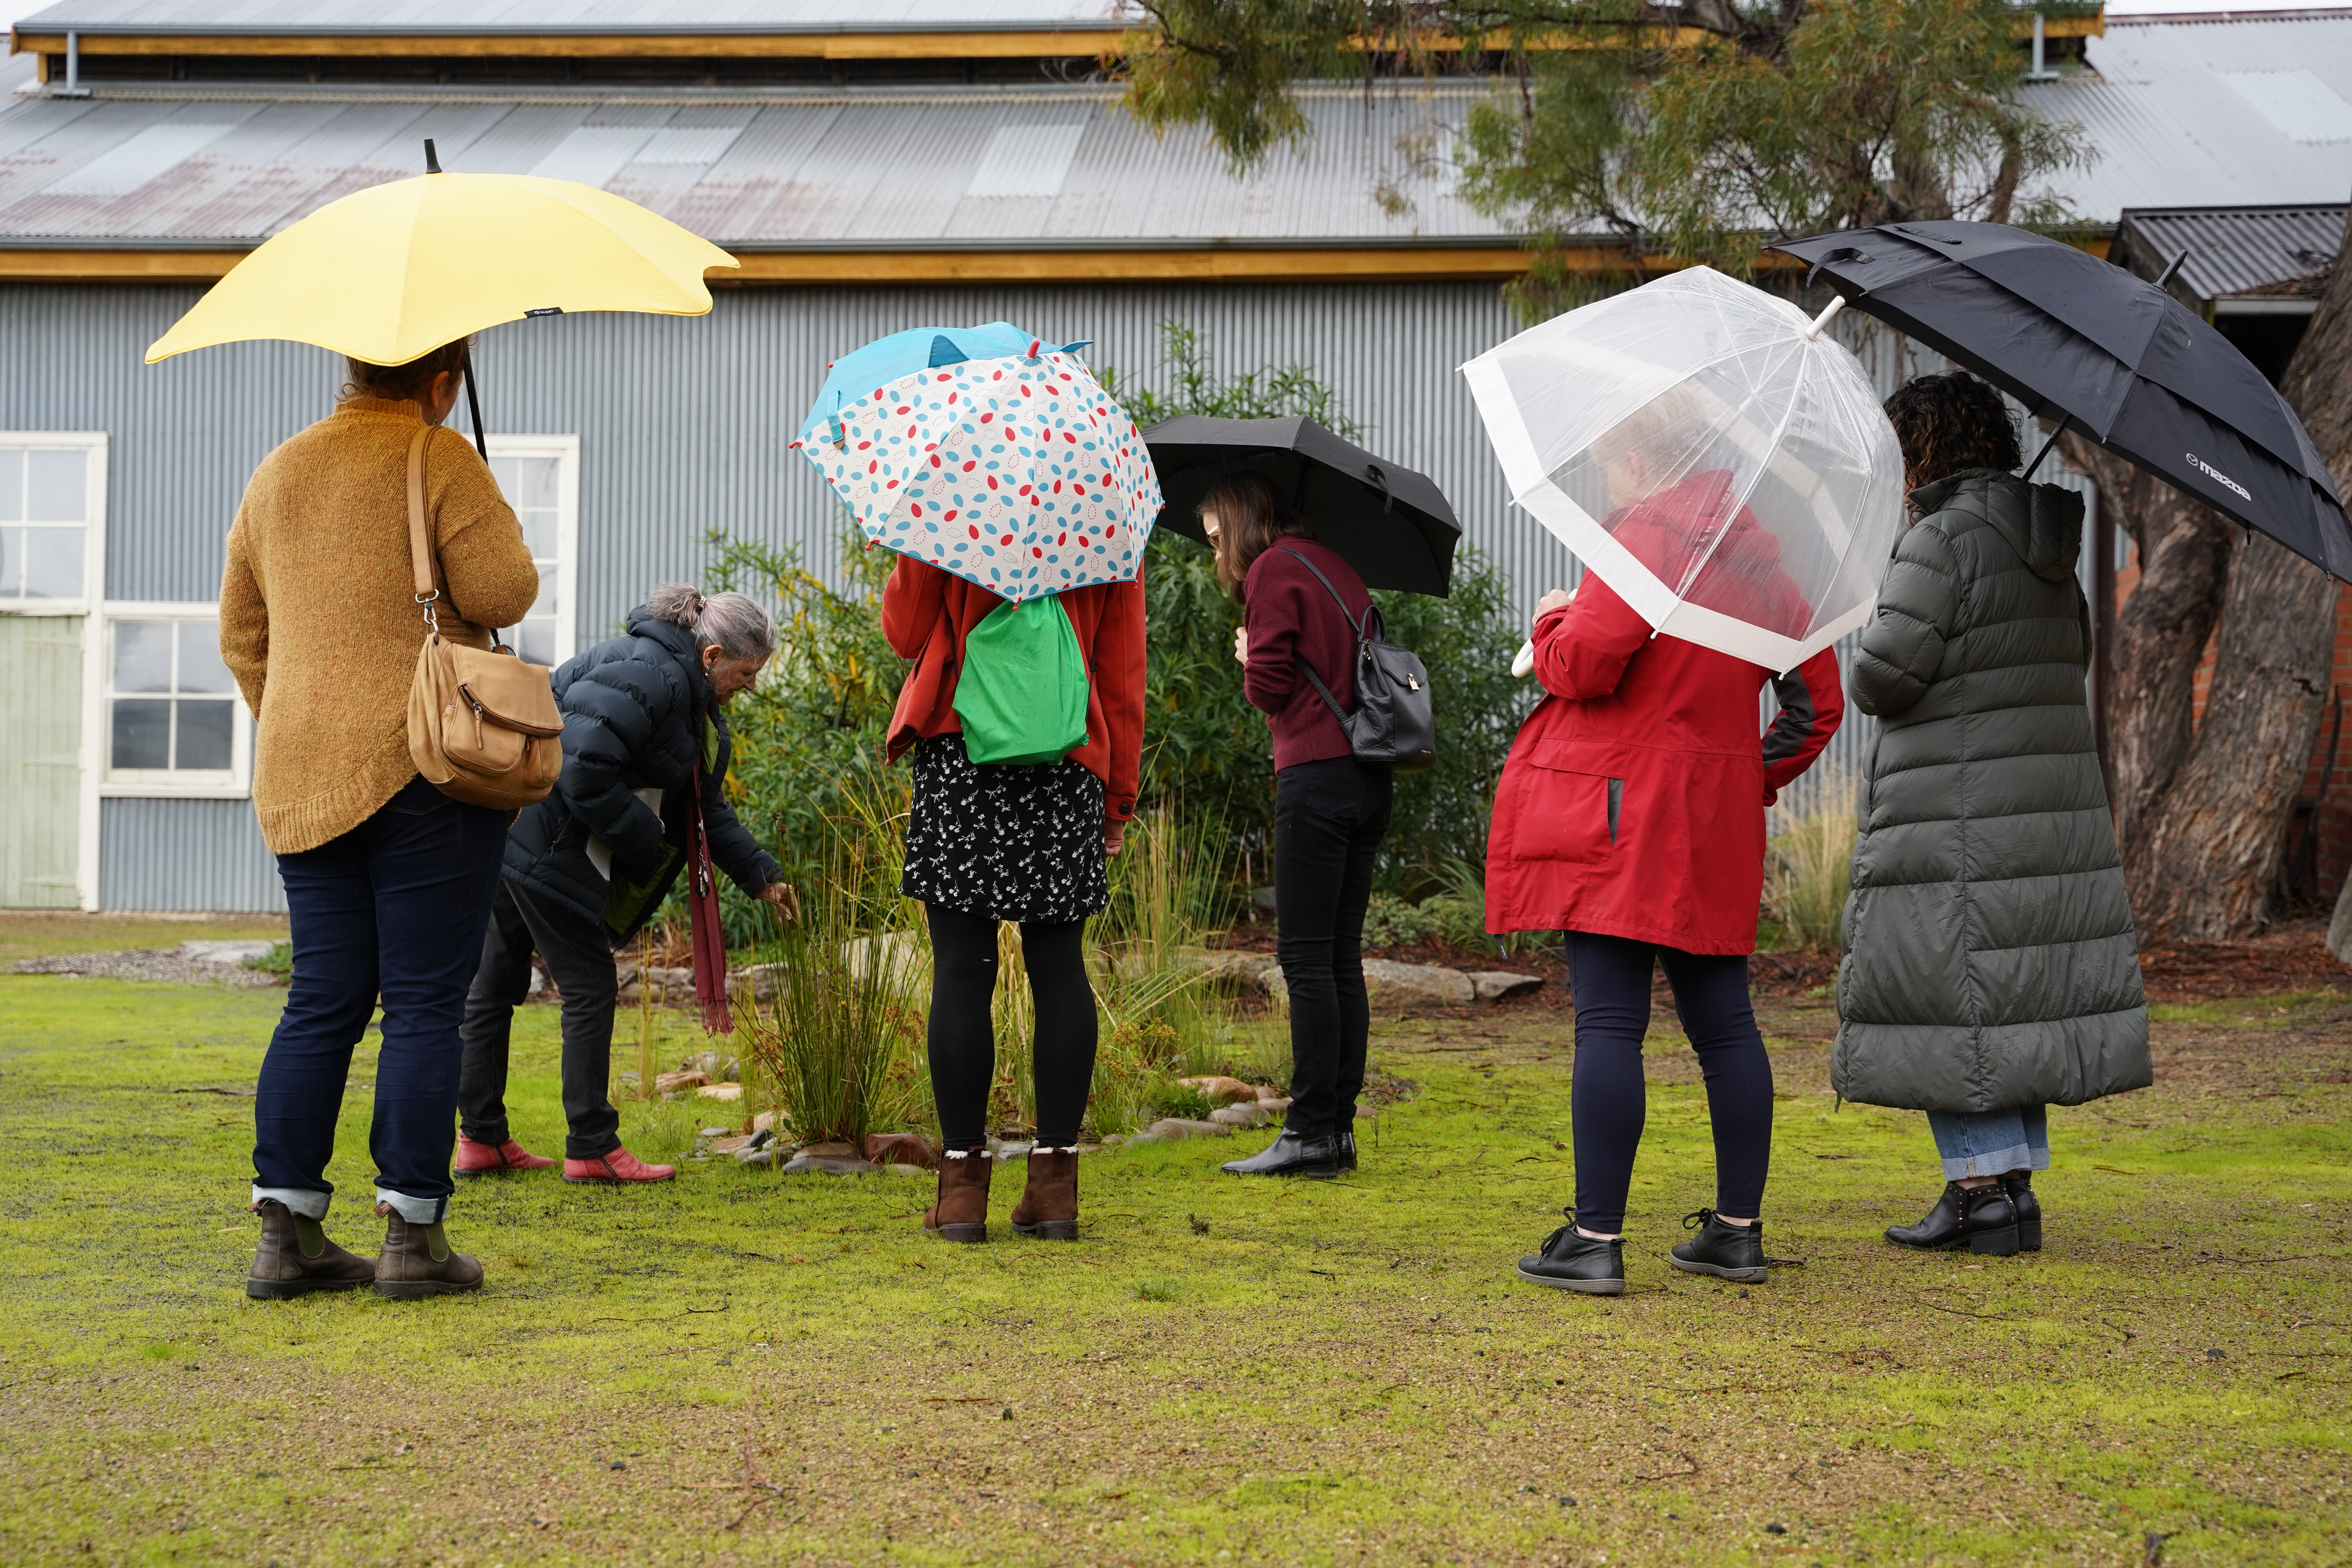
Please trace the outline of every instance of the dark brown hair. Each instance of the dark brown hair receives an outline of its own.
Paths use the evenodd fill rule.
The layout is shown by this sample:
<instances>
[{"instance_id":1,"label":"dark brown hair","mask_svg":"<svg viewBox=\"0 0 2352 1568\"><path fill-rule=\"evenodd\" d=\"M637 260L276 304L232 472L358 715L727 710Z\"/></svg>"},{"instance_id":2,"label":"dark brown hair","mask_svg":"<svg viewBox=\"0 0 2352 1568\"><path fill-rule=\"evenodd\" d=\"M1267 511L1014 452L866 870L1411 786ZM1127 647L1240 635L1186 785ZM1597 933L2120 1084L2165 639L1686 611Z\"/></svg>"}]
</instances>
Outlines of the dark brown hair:
<instances>
[{"instance_id":1,"label":"dark brown hair","mask_svg":"<svg viewBox=\"0 0 2352 1568\"><path fill-rule=\"evenodd\" d=\"M444 344L410 362L395 365L381 365L346 356L348 381L341 395L345 397L361 395L394 401L423 402L436 377L445 373L463 373L469 360L471 339L467 337Z\"/></svg>"},{"instance_id":2,"label":"dark brown hair","mask_svg":"<svg viewBox=\"0 0 2352 1568\"><path fill-rule=\"evenodd\" d=\"M1963 371L1917 377L1896 390L1883 405L1897 435L1905 466L1905 487L1906 493L1962 470L1981 468L2014 473L2023 460L2007 405L1993 387Z\"/></svg>"},{"instance_id":3,"label":"dark brown hair","mask_svg":"<svg viewBox=\"0 0 2352 1568\"><path fill-rule=\"evenodd\" d=\"M1266 479L1251 471L1228 474L1213 481L1196 510L1201 513L1214 512L1219 520L1219 534L1214 544L1218 578L1237 599L1250 567L1277 539L1287 537L1312 538L1312 531L1292 515Z\"/></svg>"}]
</instances>

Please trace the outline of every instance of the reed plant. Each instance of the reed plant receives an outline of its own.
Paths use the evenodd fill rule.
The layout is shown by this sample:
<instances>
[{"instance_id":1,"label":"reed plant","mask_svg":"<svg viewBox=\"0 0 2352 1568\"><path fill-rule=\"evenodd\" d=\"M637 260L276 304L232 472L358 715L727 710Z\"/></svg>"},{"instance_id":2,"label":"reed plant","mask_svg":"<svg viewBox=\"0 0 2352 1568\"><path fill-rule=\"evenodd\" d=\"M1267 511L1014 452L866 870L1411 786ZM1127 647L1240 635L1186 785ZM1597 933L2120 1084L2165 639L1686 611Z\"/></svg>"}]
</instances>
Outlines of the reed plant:
<instances>
[{"instance_id":1,"label":"reed plant","mask_svg":"<svg viewBox=\"0 0 2352 1568\"><path fill-rule=\"evenodd\" d=\"M1833 953L1843 951L1843 916L1851 885L1851 865L1858 824L1859 784L1852 773L1840 770L1820 775L1793 801L1786 799L1770 808L1768 865L1764 898L1767 914L1780 926L1782 947Z\"/></svg>"}]
</instances>

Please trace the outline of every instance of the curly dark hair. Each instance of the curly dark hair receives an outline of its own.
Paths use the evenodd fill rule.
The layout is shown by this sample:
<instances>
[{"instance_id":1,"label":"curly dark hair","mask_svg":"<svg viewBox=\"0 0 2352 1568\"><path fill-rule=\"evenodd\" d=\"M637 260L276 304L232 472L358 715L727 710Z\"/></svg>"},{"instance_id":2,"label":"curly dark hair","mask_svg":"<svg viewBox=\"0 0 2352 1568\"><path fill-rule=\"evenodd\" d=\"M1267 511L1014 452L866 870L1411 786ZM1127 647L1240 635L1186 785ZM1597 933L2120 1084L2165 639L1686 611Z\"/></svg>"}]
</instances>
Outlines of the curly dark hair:
<instances>
[{"instance_id":1,"label":"curly dark hair","mask_svg":"<svg viewBox=\"0 0 2352 1568\"><path fill-rule=\"evenodd\" d=\"M1907 493L1960 470L1983 468L2014 473L2023 461L2015 428L2000 395L1988 384L1962 371L1917 377L1897 389L1883 405L1897 434L1906 470L1905 488Z\"/></svg>"}]
</instances>

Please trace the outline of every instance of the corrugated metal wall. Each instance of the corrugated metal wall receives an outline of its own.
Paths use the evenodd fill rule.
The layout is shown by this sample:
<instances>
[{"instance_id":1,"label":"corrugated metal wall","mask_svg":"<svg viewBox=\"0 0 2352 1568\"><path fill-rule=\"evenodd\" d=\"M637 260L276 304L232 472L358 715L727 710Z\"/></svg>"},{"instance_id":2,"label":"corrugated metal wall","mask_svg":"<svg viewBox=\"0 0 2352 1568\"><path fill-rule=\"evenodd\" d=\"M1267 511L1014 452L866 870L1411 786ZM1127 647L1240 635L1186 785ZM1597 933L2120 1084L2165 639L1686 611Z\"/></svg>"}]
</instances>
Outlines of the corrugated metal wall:
<instances>
[{"instance_id":1,"label":"corrugated metal wall","mask_svg":"<svg viewBox=\"0 0 2352 1568\"><path fill-rule=\"evenodd\" d=\"M713 530L799 551L820 572L835 565L842 510L788 442L834 357L893 330L1009 320L1056 341L1092 339L1091 363L1148 385L1163 382L1162 324L1188 322L1220 374L1299 363L1332 385L1370 447L1434 477L1454 501L1469 538L1505 572L1522 607L1580 574L1565 549L1512 507L1456 366L1515 330L1508 308L1490 283L1375 285L1126 285L723 289L707 319L591 314L509 325L488 333L479 356L488 426L500 433L575 434L581 438L579 637L583 645L608 633L653 581L698 573ZM247 474L273 445L326 411L341 374L324 352L292 344L235 344L144 366L143 351L198 294L193 289L53 286L0 289L0 429L104 429L110 437L108 594L113 599L205 600L215 595L223 540ZM116 823L160 821L194 805L190 826L235 815L218 803L110 802L103 884L110 907L276 907L212 901L187 878L217 875L243 899L276 900L275 876L248 822L214 851L119 852ZM1861 355L1883 391L1942 363L1852 311L1832 328ZM1817 776L1860 770L1871 725L1858 716L1839 735Z\"/></svg>"},{"instance_id":2,"label":"corrugated metal wall","mask_svg":"<svg viewBox=\"0 0 2352 1568\"><path fill-rule=\"evenodd\" d=\"M246 800L111 798L100 802L101 861L100 899L102 907L115 910L282 912L286 907L275 864L263 843L250 804Z\"/></svg>"}]
</instances>

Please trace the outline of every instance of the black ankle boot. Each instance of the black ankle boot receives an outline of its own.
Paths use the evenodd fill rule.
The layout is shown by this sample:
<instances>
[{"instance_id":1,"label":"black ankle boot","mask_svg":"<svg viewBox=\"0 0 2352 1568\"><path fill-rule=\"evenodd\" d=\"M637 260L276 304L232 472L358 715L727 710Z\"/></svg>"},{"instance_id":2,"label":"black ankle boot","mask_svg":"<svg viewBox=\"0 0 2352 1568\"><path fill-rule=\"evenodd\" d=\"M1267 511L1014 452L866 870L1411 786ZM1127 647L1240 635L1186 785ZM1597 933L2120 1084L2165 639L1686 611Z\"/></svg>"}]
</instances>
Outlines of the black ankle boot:
<instances>
[{"instance_id":1,"label":"black ankle boot","mask_svg":"<svg viewBox=\"0 0 2352 1568\"><path fill-rule=\"evenodd\" d=\"M1697 1236L1671 1248L1670 1260L1674 1268L1687 1272L1707 1275L1740 1283L1759 1283L1766 1280L1769 1274L1762 1245L1760 1219L1745 1226L1727 1224L1712 1209L1702 1209L1684 1217L1685 1228L1697 1230Z\"/></svg>"},{"instance_id":2,"label":"black ankle boot","mask_svg":"<svg viewBox=\"0 0 2352 1568\"><path fill-rule=\"evenodd\" d=\"M2001 1183L2016 1214L2020 1251L2040 1251L2042 1244L2042 1210L2031 1185L2032 1171L2018 1171L2005 1173Z\"/></svg>"},{"instance_id":3,"label":"black ankle boot","mask_svg":"<svg viewBox=\"0 0 2352 1568\"><path fill-rule=\"evenodd\" d=\"M1226 1173L1245 1175L1290 1176L1310 1179L1331 1179L1343 1172L1342 1141L1337 1136L1303 1137L1286 1129L1271 1145L1255 1156L1227 1162L1221 1168Z\"/></svg>"},{"instance_id":4,"label":"black ankle boot","mask_svg":"<svg viewBox=\"0 0 2352 1568\"><path fill-rule=\"evenodd\" d=\"M1546 1287L1597 1295L1620 1295L1624 1289L1621 1238L1602 1240L1580 1235L1576 1230L1574 1209L1564 1210L1569 1223L1551 1233L1538 1255L1520 1258L1517 1272L1523 1280Z\"/></svg>"},{"instance_id":5,"label":"black ankle boot","mask_svg":"<svg viewBox=\"0 0 2352 1568\"><path fill-rule=\"evenodd\" d=\"M1355 1136L1352 1130L1339 1134L1340 1150L1339 1169L1343 1172L1354 1172L1358 1167L1358 1152Z\"/></svg>"},{"instance_id":6,"label":"black ankle boot","mask_svg":"<svg viewBox=\"0 0 2352 1568\"><path fill-rule=\"evenodd\" d=\"M1888 1227L1884 1234L1891 1243L1921 1250L1968 1250L1975 1254L2003 1257L2014 1255L2020 1248L2017 1212L2002 1184L1999 1182L1971 1189L1949 1181L1935 1206L1916 1225Z\"/></svg>"}]
</instances>

